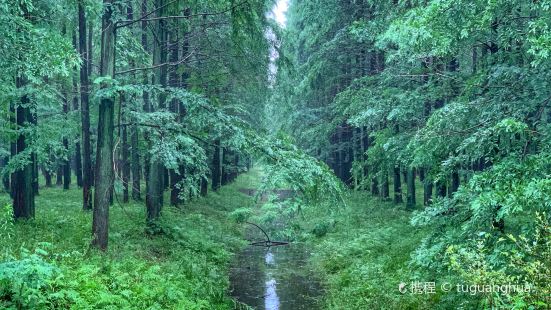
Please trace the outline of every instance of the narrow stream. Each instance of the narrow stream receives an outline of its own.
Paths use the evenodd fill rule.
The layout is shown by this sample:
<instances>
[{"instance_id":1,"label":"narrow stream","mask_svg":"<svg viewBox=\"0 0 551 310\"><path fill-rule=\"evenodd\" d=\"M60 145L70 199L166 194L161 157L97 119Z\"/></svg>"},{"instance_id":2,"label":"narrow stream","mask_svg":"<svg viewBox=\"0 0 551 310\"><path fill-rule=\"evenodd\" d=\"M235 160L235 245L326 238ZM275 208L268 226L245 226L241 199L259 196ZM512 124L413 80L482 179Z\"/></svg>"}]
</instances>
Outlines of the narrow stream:
<instances>
[{"instance_id":1,"label":"narrow stream","mask_svg":"<svg viewBox=\"0 0 551 310\"><path fill-rule=\"evenodd\" d=\"M319 302L323 292L320 283L316 278L314 272L308 268L307 261L310 255L305 244L293 243L287 245L267 248L258 246L248 246L238 255L231 270L230 279L231 295L238 301L256 309L276 310L297 309L319 309Z\"/></svg>"}]
</instances>

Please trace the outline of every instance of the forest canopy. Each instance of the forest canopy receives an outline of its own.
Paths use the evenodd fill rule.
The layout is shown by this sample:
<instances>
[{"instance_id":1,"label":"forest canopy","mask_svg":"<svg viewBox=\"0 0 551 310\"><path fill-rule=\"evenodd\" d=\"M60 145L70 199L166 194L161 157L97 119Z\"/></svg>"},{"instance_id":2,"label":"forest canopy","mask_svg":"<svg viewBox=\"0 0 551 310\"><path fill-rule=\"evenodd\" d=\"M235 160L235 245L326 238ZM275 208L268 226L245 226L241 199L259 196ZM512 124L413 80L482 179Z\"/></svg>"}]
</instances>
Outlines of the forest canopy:
<instances>
[{"instance_id":1,"label":"forest canopy","mask_svg":"<svg viewBox=\"0 0 551 310\"><path fill-rule=\"evenodd\" d=\"M160 0L3 0L0 4L0 218L0 307L19 309L104 308L187 309L231 308L241 298L229 295L229 265L250 233L241 226L253 221L271 243L267 233L312 247L313 257L309 259L326 291L315 307L332 309L427 308L439 307L540 309L551 307L551 1L413 0L372 1L224 0L194 1ZM472 294L436 290L433 295L404 293L402 284L422 281L492 285L521 284L529 290ZM145 286L165 278L166 292L149 297L122 277L131 272ZM187 261L191 267L186 280L168 281L178 270L176 261ZM106 294L104 301L94 300L85 283L89 280ZM50 225L58 225L66 215L72 227L62 226L58 237L46 234ZM384 255L371 257L381 240L388 240ZM106 271L103 256L121 272L115 276ZM199 259L212 274L192 273ZM188 292L199 288L207 297L199 301ZM107 282L115 278L118 286L108 293ZM122 234L135 246L120 246ZM127 261L115 256L116 249L128 254ZM162 295L173 288L180 299ZM147 240L149 249L141 249L140 240ZM135 263L142 272L126 269ZM64 234L78 235L80 239L60 237ZM371 282L386 275L384 283ZM155 265L164 257L167 265Z\"/></svg>"}]
</instances>

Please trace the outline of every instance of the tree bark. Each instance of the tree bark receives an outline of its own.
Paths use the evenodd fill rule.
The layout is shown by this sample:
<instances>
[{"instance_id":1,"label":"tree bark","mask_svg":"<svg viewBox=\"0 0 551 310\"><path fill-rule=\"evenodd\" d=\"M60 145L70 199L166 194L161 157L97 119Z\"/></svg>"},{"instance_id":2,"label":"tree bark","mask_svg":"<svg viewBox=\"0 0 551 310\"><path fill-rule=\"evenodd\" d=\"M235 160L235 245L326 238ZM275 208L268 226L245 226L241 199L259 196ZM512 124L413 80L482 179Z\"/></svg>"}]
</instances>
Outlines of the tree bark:
<instances>
[{"instance_id":1,"label":"tree bark","mask_svg":"<svg viewBox=\"0 0 551 310\"><path fill-rule=\"evenodd\" d=\"M202 197L207 196L208 192L208 180L204 177L202 177L201 180L200 189L200 193Z\"/></svg>"},{"instance_id":2,"label":"tree bark","mask_svg":"<svg viewBox=\"0 0 551 310\"><path fill-rule=\"evenodd\" d=\"M222 156L221 154L222 161L221 166L222 171L221 176L221 185L223 186L227 184L228 184L228 177L229 171L228 167L230 164L228 158L229 157L231 156L231 152L229 150L225 149L221 149Z\"/></svg>"},{"instance_id":3,"label":"tree bark","mask_svg":"<svg viewBox=\"0 0 551 310\"><path fill-rule=\"evenodd\" d=\"M121 162L123 193L123 203L128 203L129 199L129 193L130 171L130 150L128 142L128 129L126 124L128 120L127 114L128 108L126 106L126 102L125 98L121 94L121 107L122 111L121 120L124 125L121 126L122 133L121 134L121 149L122 147L121 156Z\"/></svg>"},{"instance_id":4,"label":"tree bark","mask_svg":"<svg viewBox=\"0 0 551 310\"><path fill-rule=\"evenodd\" d=\"M146 198L149 188L149 177L150 155L148 151L144 155L144 177L146 189ZM148 51L147 22L146 21L141 21L141 31L142 35L141 38L142 48L146 51ZM152 109L148 91L143 91L143 110L146 112L151 112ZM141 6L141 13L143 17L148 13L147 6L147 0L143 0ZM143 75L143 85L150 85L150 79L146 71ZM149 141L149 134L146 130L143 135L145 141Z\"/></svg>"},{"instance_id":5,"label":"tree bark","mask_svg":"<svg viewBox=\"0 0 551 310\"><path fill-rule=\"evenodd\" d=\"M388 200L390 199L389 190L389 185L388 166L387 168L386 165L382 167L381 174L381 198L384 200Z\"/></svg>"},{"instance_id":6,"label":"tree bark","mask_svg":"<svg viewBox=\"0 0 551 310\"><path fill-rule=\"evenodd\" d=\"M447 188L446 183L444 180L440 180L436 182L436 193L438 197L446 197L447 193Z\"/></svg>"},{"instance_id":7,"label":"tree bark","mask_svg":"<svg viewBox=\"0 0 551 310\"><path fill-rule=\"evenodd\" d=\"M423 202L425 206L429 206L432 201L433 182L427 178L425 178L423 184L424 182L424 197Z\"/></svg>"},{"instance_id":8,"label":"tree bark","mask_svg":"<svg viewBox=\"0 0 551 310\"><path fill-rule=\"evenodd\" d=\"M395 164L393 177L394 195L394 203L398 204L403 202L401 184L400 166Z\"/></svg>"},{"instance_id":9,"label":"tree bark","mask_svg":"<svg viewBox=\"0 0 551 310\"><path fill-rule=\"evenodd\" d=\"M75 172L77 184L78 187L82 188L83 184L82 173L82 163L81 146L80 139L77 139L75 146L75 153L74 157L75 167ZM77 76L73 74L73 88L74 94L72 98L73 102L73 106L72 107L74 111L80 114L79 107L79 99L78 92L79 94ZM73 32L73 45L75 50L79 50L77 41L77 37L76 32Z\"/></svg>"},{"instance_id":10,"label":"tree bark","mask_svg":"<svg viewBox=\"0 0 551 310\"><path fill-rule=\"evenodd\" d=\"M13 213L15 219L29 219L34 217L35 213L34 188L33 183L33 173L34 167L33 158L31 155L31 161L16 171L13 176ZM17 131L21 130L32 122L32 118L30 105L30 101L27 95L23 95L20 102L15 109L16 113L15 117L16 121ZM15 149L16 155L23 153L26 149L30 142L23 132L18 132ZM18 77L16 83L16 87L20 89L25 87L27 83L26 79L22 77Z\"/></svg>"},{"instance_id":11,"label":"tree bark","mask_svg":"<svg viewBox=\"0 0 551 310\"><path fill-rule=\"evenodd\" d=\"M146 196L147 218L148 223L154 222L160 215L163 202L163 195L165 172L164 166L156 159L150 157L149 167L147 192ZM156 21L157 38L154 42L153 65L157 65L166 62L166 27L164 19ZM154 84L166 87L166 67L159 67L154 70ZM158 8L157 15L159 17L164 16L165 9L164 6L165 0L157 0L155 8ZM158 105L159 109L163 109L165 105L165 95L161 94L158 97Z\"/></svg>"},{"instance_id":12,"label":"tree bark","mask_svg":"<svg viewBox=\"0 0 551 310\"><path fill-rule=\"evenodd\" d=\"M408 168L407 173L407 200L406 204L407 208L411 209L415 207L416 203L415 182L415 172L414 168Z\"/></svg>"},{"instance_id":13,"label":"tree bark","mask_svg":"<svg viewBox=\"0 0 551 310\"><path fill-rule=\"evenodd\" d=\"M47 167L43 166L42 165L42 170L45 180L45 186L48 187L52 187L52 178L51 173Z\"/></svg>"},{"instance_id":14,"label":"tree bark","mask_svg":"<svg viewBox=\"0 0 551 310\"><path fill-rule=\"evenodd\" d=\"M63 189L67 190L70 188L71 178L71 171L69 151L69 144L68 139L65 135L63 138L63 147L65 151L65 157L62 161L63 183ZM66 121L68 120L69 106L69 96L68 92L65 92L63 102L63 111Z\"/></svg>"},{"instance_id":15,"label":"tree bark","mask_svg":"<svg viewBox=\"0 0 551 310\"><path fill-rule=\"evenodd\" d=\"M16 106L14 102L11 102L9 106L9 118L12 129L15 130L17 129L16 118ZM15 178L15 174L13 171L10 176L10 197L13 199L15 195L15 184L16 186ZM10 159L17 155L17 141L16 139L12 139L10 143Z\"/></svg>"},{"instance_id":16,"label":"tree bark","mask_svg":"<svg viewBox=\"0 0 551 310\"><path fill-rule=\"evenodd\" d=\"M130 164L132 184L131 193L132 199L135 201L141 201L141 183L140 185L141 177L140 152L139 151L139 131L136 118L132 120L133 125L130 126ZM127 6L127 20L134 20L132 1L128 1ZM144 98L147 94L144 92ZM145 32L142 36L146 36ZM135 76L132 78L135 79ZM143 84L147 85L148 83Z\"/></svg>"},{"instance_id":17,"label":"tree bark","mask_svg":"<svg viewBox=\"0 0 551 310\"><path fill-rule=\"evenodd\" d=\"M7 157L0 157L0 171L2 179L2 182L5 192L9 193L10 191L10 184L9 175L6 173L2 173L4 172L3 169L8 163L9 159L9 157L5 156Z\"/></svg>"},{"instance_id":18,"label":"tree bark","mask_svg":"<svg viewBox=\"0 0 551 310\"><path fill-rule=\"evenodd\" d=\"M56 182L56 186L62 186L63 184L63 175L64 171L63 166L63 162L61 162L57 164Z\"/></svg>"},{"instance_id":19,"label":"tree bark","mask_svg":"<svg viewBox=\"0 0 551 310\"><path fill-rule=\"evenodd\" d=\"M218 139L214 141L214 150L212 164L213 168L212 169L212 189L213 191L217 191L221 186L221 181L222 169L221 162L222 164L221 155L220 139Z\"/></svg>"},{"instance_id":20,"label":"tree bark","mask_svg":"<svg viewBox=\"0 0 551 310\"><path fill-rule=\"evenodd\" d=\"M91 153L90 130L89 94L90 89L89 82L89 77L91 70L91 36L89 36L89 45L86 44L86 18L84 8L84 0L79 0L78 5L78 19L79 41L79 50L82 61L80 69L80 87L81 109L82 137L81 143L82 145L82 179L83 201L83 210L92 210L92 162Z\"/></svg>"},{"instance_id":21,"label":"tree bark","mask_svg":"<svg viewBox=\"0 0 551 310\"><path fill-rule=\"evenodd\" d=\"M110 97L105 97L101 99L99 108L98 129L95 175L95 188L92 232L93 236L92 245L102 250L106 250L108 245L108 227L110 195L113 184L114 171L113 170L113 142L114 120L114 100ZM112 20L113 8L113 0L104 0L104 11L102 17L102 30L100 75L105 76L114 77L114 24ZM102 84L101 88L107 88L107 84Z\"/></svg>"}]
</instances>

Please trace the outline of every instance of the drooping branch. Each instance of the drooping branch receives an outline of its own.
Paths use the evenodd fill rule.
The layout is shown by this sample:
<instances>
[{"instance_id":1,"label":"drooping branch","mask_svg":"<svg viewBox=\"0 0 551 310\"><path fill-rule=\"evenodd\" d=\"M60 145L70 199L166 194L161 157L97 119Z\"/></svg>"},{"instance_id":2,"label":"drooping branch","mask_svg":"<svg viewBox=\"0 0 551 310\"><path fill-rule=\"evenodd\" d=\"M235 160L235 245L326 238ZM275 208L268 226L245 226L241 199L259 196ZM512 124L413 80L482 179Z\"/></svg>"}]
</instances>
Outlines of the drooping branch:
<instances>
[{"instance_id":1,"label":"drooping branch","mask_svg":"<svg viewBox=\"0 0 551 310\"><path fill-rule=\"evenodd\" d=\"M139 71L151 70L166 66L176 66L182 64L192 56L194 55L194 51L190 53L185 57L175 62L168 62L151 66L147 67L142 67L134 68L117 72L115 72L115 76L134 72Z\"/></svg>"},{"instance_id":2,"label":"drooping branch","mask_svg":"<svg viewBox=\"0 0 551 310\"><path fill-rule=\"evenodd\" d=\"M214 16L224 14L231 11L236 8L242 6L249 1L246 0L239 3L224 10L218 12L208 13L201 13L186 15L181 15L163 16L148 18L147 17L151 15L156 11L163 7L160 7L151 12L148 13L138 19L134 20L127 20L117 21L114 28L121 28L129 26L135 23L140 22L156 21L170 19L187 19L197 17Z\"/></svg>"}]
</instances>

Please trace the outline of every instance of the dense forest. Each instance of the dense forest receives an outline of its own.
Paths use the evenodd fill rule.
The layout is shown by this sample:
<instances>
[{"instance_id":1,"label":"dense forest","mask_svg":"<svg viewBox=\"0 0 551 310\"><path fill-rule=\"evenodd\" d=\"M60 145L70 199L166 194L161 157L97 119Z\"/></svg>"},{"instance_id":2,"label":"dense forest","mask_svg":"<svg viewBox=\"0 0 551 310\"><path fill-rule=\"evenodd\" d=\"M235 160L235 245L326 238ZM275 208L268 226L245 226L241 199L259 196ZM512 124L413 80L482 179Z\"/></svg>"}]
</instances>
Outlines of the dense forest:
<instances>
[{"instance_id":1,"label":"dense forest","mask_svg":"<svg viewBox=\"0 0 551 310\"><path fill-rule=\"evenodd\" d=\"M0 309L549 309L551 305L551 0L387 0L272 0L1 0L0 9Z\"/></svg>"}]
</instances>

